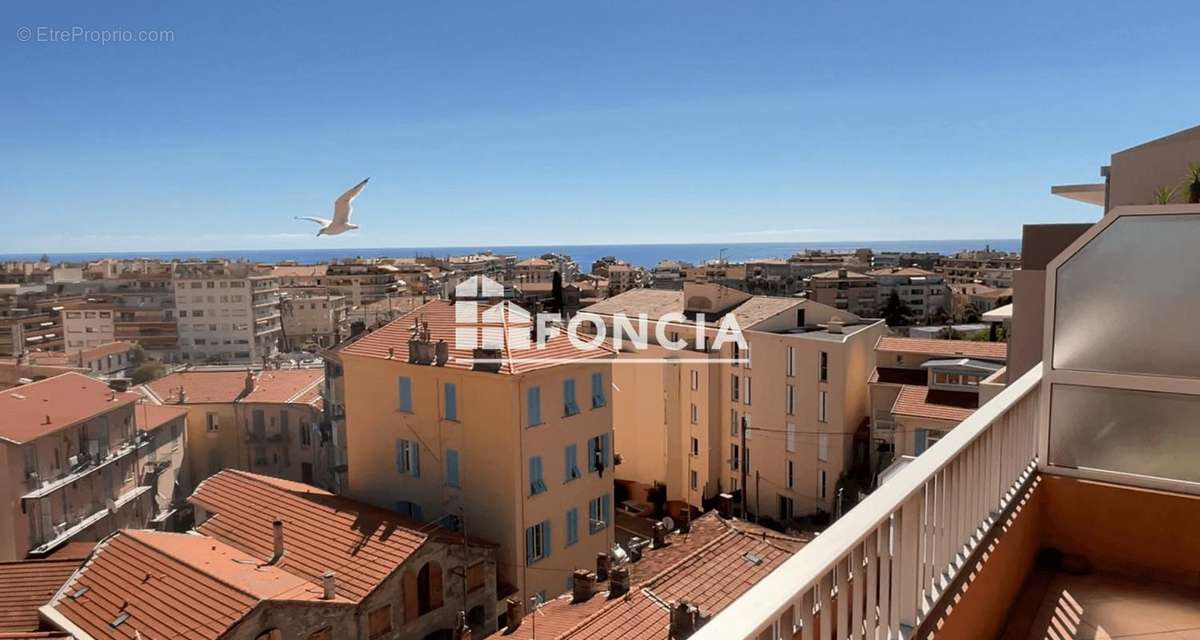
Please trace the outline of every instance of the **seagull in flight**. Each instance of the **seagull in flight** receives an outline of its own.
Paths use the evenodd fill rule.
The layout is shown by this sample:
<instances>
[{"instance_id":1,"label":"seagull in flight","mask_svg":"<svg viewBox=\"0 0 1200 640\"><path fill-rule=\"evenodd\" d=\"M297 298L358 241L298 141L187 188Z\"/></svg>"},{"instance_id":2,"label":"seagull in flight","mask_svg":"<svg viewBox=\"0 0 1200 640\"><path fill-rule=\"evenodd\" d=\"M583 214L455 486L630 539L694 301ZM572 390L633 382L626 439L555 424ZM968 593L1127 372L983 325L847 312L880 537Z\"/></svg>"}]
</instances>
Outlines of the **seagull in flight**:
<instances>
[{"instance_id":1,"label":"seagull in flight","mask_svg":"<svg viewBox=\"0 0 1200 640\"><path fill-rule=\"evenodd\" d=\"M307 217L295 216L299 220L307 220L318 223L321 227L317 233L318 237L322 235L337 235L349 230L354 230L360 227L350 223L350 217L352 213L352 202L366 186L369 178L362 181L337 198L334 205L334 216L332 220L314 217Z\"/></svg>"}]
</instances>

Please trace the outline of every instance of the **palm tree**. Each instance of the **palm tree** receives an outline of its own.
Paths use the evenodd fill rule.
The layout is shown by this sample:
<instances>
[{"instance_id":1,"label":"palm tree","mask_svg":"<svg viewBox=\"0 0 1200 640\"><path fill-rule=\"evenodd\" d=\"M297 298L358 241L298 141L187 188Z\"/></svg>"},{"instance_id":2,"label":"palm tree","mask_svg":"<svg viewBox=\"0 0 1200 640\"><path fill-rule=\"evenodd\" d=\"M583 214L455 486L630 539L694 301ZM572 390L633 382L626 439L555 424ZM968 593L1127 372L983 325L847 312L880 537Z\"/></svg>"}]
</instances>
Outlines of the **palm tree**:
<instances>
[{"instance_id":1,"label":"palm tree","mask_svg":"<svg viewBox=\"0 0 1200 640\"><path fill-rule=\"evenodd\" d=\"M1157 188L1153 193L1153 198L1154 204L1161 205L1165 205L1170 204L1175 197L1178 191L1178 187L1169 187L1165 185Z\"/></svg>"},{"instance_id":2,"label":"palm tree","mask_svg":"<svg viewBox=\"0 0 1200 640\"><path fill-rule=\"evenodd\" d=\"M1188 203L1200 203L1200 162L1190 162L1188 168L1188 172L1183 181L1188 184Z\"/></svg>"}]
</instances>

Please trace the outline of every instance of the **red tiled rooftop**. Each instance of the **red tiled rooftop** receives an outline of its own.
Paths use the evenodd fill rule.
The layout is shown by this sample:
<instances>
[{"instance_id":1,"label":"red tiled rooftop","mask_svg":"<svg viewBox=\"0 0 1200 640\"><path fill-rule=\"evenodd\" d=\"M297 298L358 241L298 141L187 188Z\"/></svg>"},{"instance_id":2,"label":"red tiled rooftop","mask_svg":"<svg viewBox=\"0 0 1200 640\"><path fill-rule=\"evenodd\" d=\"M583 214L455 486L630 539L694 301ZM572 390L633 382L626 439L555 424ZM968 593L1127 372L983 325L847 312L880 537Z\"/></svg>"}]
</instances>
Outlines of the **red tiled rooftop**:
<instances>
[{"instance_id":1,"label":"red tiled rooftop","mask_svg":"<svg viewBox=\"0 0 1200 640\"><path fill-rule=\"evenodd\" d=\"M956 423L966 419L978 408L978 397L976 393L940 390L916 385L903 385L900 390L891 411L894 415L947 421Z\"/></svg>"},{"instance_id":2,"label":"red tiled rooftop","mask_svg":"<svg viewBox=\"0 0 1200 640\"><path fill-rule=\"evenodd\" d=\"M222 403L234 402L244 392L246 373L235 371L188 371L173 373L143 385L164 403L174 403L178 401L180 388L184 389L185 404Z\"/></svg>"},{"instance_id":3,"label":"red tiled rooftop","mask_svg":"<svg viewBox=\"0 0 1200 640\"><path fill-rule=\"evenodd\" d=\"M367 595L432 536L450 535L448 531L406 519L398 514L341 497L309 485L227 469L203 481L189 500L216 515L197 527L198 531L223 541L260 559L270 558L273 550L273 522L278 519L284 522L285 555L279 565L282 569L316 582L324 572L337 568L337 593L356 602ZM455 542L462 539L454 533Z\"/></svg>"},{"instance_id":4,"label":"red tiled rooftop","mask_svg":"<svg viewBox=\"0 0 1200 640\"><path fill-rule=\"evenodd\" d=\"M82 559L35 560L0 563L0 637L18 637L8 635L39 630L38 607L46 604L79 566Z\"/></svg>"},{"instance_id":5,"label":"red tiled rooftop","mask_svg":"<svg viewBox=\"0 0 1200 640\"><path fill-rule=\"evenodd\" d=\"M320 585L290 573L277 566L267 566L238 549L206 536L124 529L97 546L95 553L50 606L93 638L136 638L171 638L182 637L208 639L218 637L265 599L310 600L320 597ZM114 629L112 622L123 612L130 616Z\"/></svg>"},{"instance_id":6,"label":"red tiled rooftop","mask_svg":"<svg viewBox=\"0 0 1200 640\"><path fill-rule=\"evenodd\" d=\"M327 274L328 265L322 264L317 265L294 265L274 266L272 274L277 277L314 277L323 276Z\"/></svg>"},{"instance_id":7,"label":"red tiled rooftop","mask_svg":"<svg viewBox=\"0 0 1200 640\"><path fill-rule=\"evenodd\" d=\"M539 638L642 638L659 640L666 637L668 615L666 609L643 593L647 590L660 599L690 598L707 613L713 613L726 606L802 546L805 542L749 523L722 519L713 511L693 521L690 534L675 533L668 537L670 544L662 549L644 551L642 559L625 565L630 571L630 591L628 597L610 599L605 590L580 603L573 602L569 593L547 603L537 612L527 615L520 626L511 634L500 633L505 639L532 640L534 624ZM749 551L764 559L760 565L754 565L744 557ZM606 582L597 587L606 590Z\"/></svg>"},{"instance_id":8,"label":"red tiled rooftop","mask_svg":"<svg viewBox=\"0 0 1200 640\"><path fill-rule=\"evenodd\" d=\"M314 394L319 397L321 385L324 379L324 369L306 369L265 370L256 375L254 390L243 398L241 402L268 403L291 403L300 402L307 403L312 400ZM244 373L242 377L244 384Z\"/></svg>"},{"instance_id":9,"label":"red tiled rooftop","mask_svg":"<svg viewBox=\"0 0 1200 640\"><path fill-rule=\"evenodd\" d=\"M150 431L158 428L176 419L187 415L187 409L179 406L156 405L148 402L140 402L135 408L135 423L138 430L145 431Z\"/></svg>"},{"instance_id":10,"label":"red tiled rooftop","mask_svg":"<svg viewBox=\"0 0 1200 640\"><path fill-rule=\"evenodd\" d=\"M909 353L942 357L952 357L957 356L996 360L1007 360L1007 344L1002 342L984 342L964 340L948 340L893 337L880 337L875 350L902 353Z\"/></svg>"},{"instance_id":11,"label":"red tiled rooftop","mask_svg":"<svg viewBox=\"0 0 1200 640\"><path fill-rule=\"evenodd\" d=\"M76 372L70 372L0 392L0 438L18 444L31 441L70 426L135 402L138 398L138 394L114 392L102 382Z\"/></svg>"},{"instance_id":12,"label":"red tiled rooftop","mask_svg":"<svg viewBox=\"0 0 1200 640\"><path fill-rule=\"evenodd\" d=\"M415 321L419 319L428 323L431 341L445 340L449 346L449 359L446 368L471 370L472 350L455 348L456 306L445 300L433 300L377 330L360 338L340 351L341 355L389 359L389 348L395 361L408 362L409 342ZM525 349L509 344L509 331L504 331L505 344L499 373L518 374L556 366L558 360L610 358L616 353L605 344L596 349L581 349L574 347L564 333L546 340L543 348L531 345Z\"/></svg>"}]
</instances>

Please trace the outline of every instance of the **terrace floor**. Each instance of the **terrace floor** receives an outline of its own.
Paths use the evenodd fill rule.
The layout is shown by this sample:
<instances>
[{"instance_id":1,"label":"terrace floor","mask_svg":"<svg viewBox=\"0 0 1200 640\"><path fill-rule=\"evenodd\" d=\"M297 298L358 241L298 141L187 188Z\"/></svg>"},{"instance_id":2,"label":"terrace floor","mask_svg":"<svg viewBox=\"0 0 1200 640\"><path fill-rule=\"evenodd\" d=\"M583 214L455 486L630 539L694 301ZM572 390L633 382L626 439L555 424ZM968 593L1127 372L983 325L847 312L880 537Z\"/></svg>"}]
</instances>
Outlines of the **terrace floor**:
<instances>
[{"instance_id":1,"label":"terrace floor","mask_svg":"<svg viewBox=\"0 0 1200 640\"><path fill-rule=\"evenodd\" d=\"M1008 632L1003 636L1006 640L1020 638L1022 629L1014 629L1018 618L1033 619L1024 638L1030 640L1104 640L1120 638L1139 640L1200 640L1200 590L1148 579L1134 579L1101 573L1078 575L1043 570L1035 573L1026 583L1026 591L1010 619ZM1036 597L1044 586L1040 600Z\"/></svg>"}]
</instances>

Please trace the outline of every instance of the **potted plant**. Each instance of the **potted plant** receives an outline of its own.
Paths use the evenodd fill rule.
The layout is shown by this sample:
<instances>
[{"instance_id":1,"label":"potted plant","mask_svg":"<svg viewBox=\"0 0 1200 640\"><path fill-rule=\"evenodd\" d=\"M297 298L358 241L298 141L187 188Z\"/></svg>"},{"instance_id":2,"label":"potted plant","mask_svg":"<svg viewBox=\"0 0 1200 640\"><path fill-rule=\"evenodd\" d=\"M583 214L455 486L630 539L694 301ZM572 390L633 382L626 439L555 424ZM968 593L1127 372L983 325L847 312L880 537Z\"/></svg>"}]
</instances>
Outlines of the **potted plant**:
<instances>
[{"instance_id":1,"label":"potted plant","mask_svg":"<svg viewBox=\"0 0 1200 640\"><path fill-rule=\"evenodd\" d=\"M1153 193L1153 203L1159 205L1165 205L1170 204L1175 197L1178 191L1178 187L1168 187L1164 185L1157 188Z\"/></svg>"},{"instance_id":2,"label":"potted plant","mask_svg":"<svg viewBox=\"0 0 1200 640\"><path fill-rule=\"evenodd\" d=\"M1188 194L1188 203L1200 203L1200 162L1190 162L1188 168L1188 172L1183 181L1187 184Z\"/></svg>"}]
</instances>

